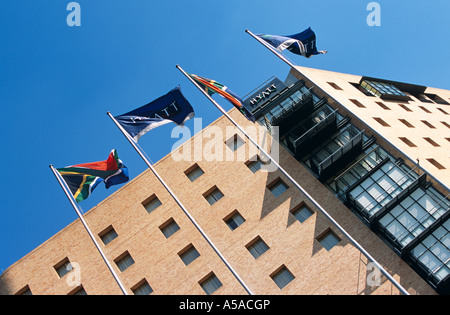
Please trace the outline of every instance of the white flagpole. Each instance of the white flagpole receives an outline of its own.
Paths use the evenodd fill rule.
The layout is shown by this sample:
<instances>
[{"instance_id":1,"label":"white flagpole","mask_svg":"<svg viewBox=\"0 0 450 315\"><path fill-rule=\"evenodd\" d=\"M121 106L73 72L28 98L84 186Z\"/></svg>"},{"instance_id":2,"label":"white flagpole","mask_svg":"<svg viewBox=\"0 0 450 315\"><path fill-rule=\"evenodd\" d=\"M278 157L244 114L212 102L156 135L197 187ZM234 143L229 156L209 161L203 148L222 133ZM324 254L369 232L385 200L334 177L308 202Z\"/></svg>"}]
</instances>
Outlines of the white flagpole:
<instances>
[{"instance_id":1,"label":"white flagpole","mask_svg":"<svg viewBox=\"0 0 450 315\"><path fill-rule=\"evenodd\" d=\"M239 282L244 288L249 295L253 295L253 293L233 268L211 240L196 221L183 204L173 192L157 172L153 166L150 162L141 151L134 140L130 137L128 133L117 121L109 111L107 114L138 153L153 173L173 198L186 215L209 244Z\"/></svg>"},{"instance_id":2,"label":"white flagpole","mask_svg":"<svg viewBox=\"0 0 450 315\"><path fill-rule=\"evenodd\" d=\"M107 266L120 288L124 295L128 295L127 291L121 282L118 276L111 265L106 256L103 252L101 248L80 211L72 194L67 187L67 185L64 180L56 169L50 164L50 168L55 176L70 202L82 223L99 252Z\"/></svg>"},{"instance_id":3,"label":"white flagpole","mask_svg":"<svg viewBox=\"0 0 450 315\"><path fill-rule=\"evenodd\" d=\"M295 65L286 58L285 56L270 45L247 29L247 30L244 31L250 35L267 48L290 66L290 67L295 69Z\"/></svg>"},{"instance_id":4,"label":"white flagpole","mask_svg":"<svg viewBox=\"0 0 450 315\"><path fill-rule=\"evenodd\" d=\"M204 90L178 65L176 67L209 99L230 121L233 125L241 131L250 141L254 145L287 177L294 185L294 186L304 194L310 202L314 204L324 216L330 220L340 232L344 234L350 242L364 254L386 277L405 295L409 295L409 293L386 271L364 248L355 240L351 237L349 233L345 231L319 203L311 196L307 193L305 189L301 186L279 165L277 161L270 156L259 144L248 135L243 128L239 126L217 102L213 100L211 96Z\"/></svg>"}]
</instances>

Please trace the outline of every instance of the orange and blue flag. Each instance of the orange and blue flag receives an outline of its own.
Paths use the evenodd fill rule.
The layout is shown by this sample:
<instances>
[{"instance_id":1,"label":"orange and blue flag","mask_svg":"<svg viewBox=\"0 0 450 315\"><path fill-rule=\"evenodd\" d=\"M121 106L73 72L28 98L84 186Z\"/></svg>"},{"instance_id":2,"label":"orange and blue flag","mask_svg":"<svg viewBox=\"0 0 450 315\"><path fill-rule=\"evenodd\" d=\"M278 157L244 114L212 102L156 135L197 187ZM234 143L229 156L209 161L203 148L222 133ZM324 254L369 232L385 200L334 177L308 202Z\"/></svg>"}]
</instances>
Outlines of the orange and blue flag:
<instances>
[{"instance_id":1,"label":"orange and blue flag","mask_svg":"<svg viewBox=\"0 0 450 315\"><path fill-rule=\"evenodd\" d=\"M251 113L243 104L241 98L234 93L226 86L216 81L209 79L193 74L188 75L196 82L211 96L216 93L220 95L226 99L230 102L249 120L254 123L255 119Z\"/></svg>"}]
</instances>

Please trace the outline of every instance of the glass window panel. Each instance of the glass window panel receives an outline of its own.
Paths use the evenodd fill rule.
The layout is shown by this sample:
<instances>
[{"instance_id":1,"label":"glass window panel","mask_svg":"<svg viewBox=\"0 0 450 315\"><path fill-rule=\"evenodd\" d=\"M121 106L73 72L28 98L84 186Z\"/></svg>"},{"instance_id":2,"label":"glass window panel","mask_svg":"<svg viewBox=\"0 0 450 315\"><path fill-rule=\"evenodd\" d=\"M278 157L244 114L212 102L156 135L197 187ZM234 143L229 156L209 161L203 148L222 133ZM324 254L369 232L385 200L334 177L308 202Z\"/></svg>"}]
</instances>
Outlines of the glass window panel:
<instances>
[{"instance_id":1,"label":"glass window panel","mask_svg":"<svg viewBox=\"0 0 450 315\"><path fill-rule=\"evenodd\" d=\"M191 247L181 254L179 255L182 260L185 264L186 266L193 262L196 258L200 257L200 255L193 245Z\"/></svg>"},{"instance_id":2,"label":"glass window panel","mask_svg":"<svg viewBox=\"0 0 450 315\"><path fill-rule=\"evenodd\" d=\"M197 167L191 171L190 172L186 174L190 181L193 182L197 179L202 175L204 174L203 170L199 167Z\"/></svg>"},{"instance_id":3,"label":"glass window panel","mask_svg":"<svg viewBox=\"0 0 450 315\"><path fill-rule=\"evenodd\" d=\"M364 189L366 189L374 183L374 180L371 178L366 179L363 183L362 181L361 187Z\"/></svg>"},{"instance_id":4,"label":"glass window panel","mask_svg":"<svg viewBox=\"0 0 450 315\"><path fill-rule=\"evenodd\" d=\"M214 292L222 286L222 284L218 278L213 273L211 276L202 282L200 284L202 288L208 296Z\"/></svg>"},{"instance_id":5,"label":"glass window panel","mask_svg":"<svg viewBox=\"0 0 450 315\"><path fill-rule=\"evenodd\" d=\"M273 185L269 188L271 192L276 196L274 197L278 197L288 189L288 187L283 181L279 180L278 182Z\"/></svg>"},{"instance_id":6,"label":"glass window panel","mask_svg":"<svg viewBox=\"0 0 450 315\"><path fill-rule=\"evenodd\" d=\"M408 195L408 197L404 199L401 203L401 205L405 208L409 208L414 202L414 200L410 197Z\"/></svg>"},{"instance_id":7,"label":"glass window panel","mask_svg":"<svg viewBox=\"0 0 450 315\"><path fill-rule=\"evenodd\" d=\"M153 290L146 280L144 283L135 289L132 290L135 296L136 295L150 295L153 291Z\"/></svg>"},{"instance_id":8,"label":"glass window panel","mask_svg":"<svg viewBox=\"0 0 450 315\"><path fill-rule=\"evenodd\" d=\"M437 257L428 251L424 253L419 259L428 269L434 272L437 266L439 266L439 262L440 263Z\"/></svg>"},{"instance_id":9,"label":"glass window panel","mask_svg":"<svg viewBox=\"0 0 450 315\"><path fill-rule=\"evenodd\" d=\"M408 235L408 232L406 228L396 220L395 220L386 227L389 232L397 239L400 238L400 239L404 236Z\"/></svg>"},{"instance_id":10,"label":"glass window panel","mask_svg":"<svg viewBox=\"0 0 450 315\"><path fill-rule=\"evenodd\" d=\"M424 218L429 216L428 212L427 212L421 207L416 203L414 204L408 208L408 212L410 212L415 218L419 219Z\"/></svg>"},{"instance_id":11,"label":"glass window panel","mask_svg":"<svg viewBox=\"0 0 450 315\"><path fill-rule=\"evenodd\" d=\"M328 251L330 250L340 242L340 240L338 236L331 231L329 231L323 236L319 239L319 241L326 250Z\"/></svg>"},{"instance_id":12,"label":"glass window panel","mask_svg":"<svg viewBox=\"0 0 450 315\"><path fill-rule=\"evenodd\" d=\"M433 234L433 235L436 239L440 240L448 233L446 229L442 226L437 229L436 230Z\"/></svg>"},{"instance_id":13,"label":"glass window panel","mask_svg":"<svg viewBox=\"0 0 450 315\"><path fill-rule=\"evenodd\" d=\"M379 222L384 226L386 226L390 224L394 219L395 221L395 218L389 213L387 214L381 218Z\"/></svg>"},{"instance_id":14,"label":"glass window panel","mask_svg":"<svg viewBox=\"0 0 450 315\"><path fill-rule=\"evenodd\" d=\"M377 201L384 199L383 193L384 195L384 190L377 184L373 184L372 186L367 189L367 191L372 197L374 199Z\"/></svg>"},{"instance_id":15,"label":"glass window panel","mask_svg":"<svg viewBox=\"0 0 450 315\"><path fill-rule=\"evenodd\" d=\"M435 275L437 276L437 278L441 280L448 276L450 273L450 269L446 266L444 266L438 270Z\"/></svg>"},{"instance_id":16,"label":"glass window panel","mask_svg":"<svg viewBox=\"0 0 450 315\"><path fill-rule=\"evenodd\" d=\"M415 200L419 200L425 193L422 189L418 188L420 189L416 189L410 196Z\"/></svg>"},{"instance_id":17,"label":"glass window panel","mask_svg":"<svg viewBox=\"0 0 450 315\"><path fill-rule=\"evenodd\" d=\"M441 243L449 249L450 249L450 234L448 233L444 236L446 237L441 238Z\"/></svg>"},{"instance_id":18,"label":"glass window panel","mask_svg":"<svg viewBox=\"0 0 450 315\"><path fill-rule=\"evenodd\" d=\"M169 223L164 227L161 230L165 237L168 238L180 229L180 228L176 222L172 219L170 223Z\"/></svg>"},{"instance_id":19,"label":"glass window panel","mask_svg":"<svg viewBox=\"0 0 450 315\"><path fill-rule=\"evenodd\" d=\"M413 256L415 256L417 258L421 256L427 249L426 248L423 244L420 244L414 248L412 252Z\"/></svg>"},{"instance_id":20,"label":"glass window panel","mask_svg":"<svg viewBox=\"0 0 450 315\"><path fill-rule=\"evenodd\" d=\"M369 211L374 207L375 201L367 192L365 192L362 194L356 199L359 204L368 211Z\"/></svg>"},{"instance_id":21,"label":"glass window panel","mask_svg":"<svg viewBox=\"0 0 450 315\"><path fill-rule=\"evenodd\" d=\"M302 223L308 219L313 213L310 209L305 206L303 206L294 211L292 213L300 223Z\"/></svg>"},{"instance_id":22,"label":"glass window panel","mask_svg":"<svg viewBox=\"0 0 450 315\"><path fill-rule=\"evenodd\" d=\"M73 269L71 264L69 260L66 258L61 264L60 262L56 268L55 266L55 269L57 272L60 278L62 278L63 277Z\"/></svg>"},{"instance_id":23,"label":"glass window panel","mask_svg":"<svg viewBox=\"0 0 450 315\"><path fill-rule=\"evenodd\" d=\"M403 226L407 228L411 228L417 221L407 212L403 212L397 219Z\"/></svg>"},{"instance_id":24,"label":"glass window panel","mask_svg":"<svg viewBox=\"0 0 450 315\"><path fill-rule=\"evenodd\" d=\"M284 266L281 270L272 276L273 281L275 282L280 289L282 289L287 285L293 280L295 279L295 278L291 272L285 267Z\"/></svg>"},{"instance_id":25,"label":"glass window panel","mask_svg":"<svg viewBox=\"0 0 450 315\"><path fill-rule=\"evenodd\" d=\"M162 205L161 201L156 197L153 198L153 199L146 204L144 206L148 213L150 213L160 206L161 205Z\"/></svg>"},{"instance_id":26,"label":"glass window panel","mask_svg":"<svg viewBox=\"0 0 450 315\"><path fill-rule=\"evenodd\" d=\"M258 240L252 242L251 244L246 247L255 259L259 257L266 252L269 248L265 242L260 238L256 239Z\"/></svg>"},{"instance_id":27,"label":"glass window panel","mask_svg":"<svg viewBox=\"0 0 450 315\"><path fill-rule=\"evenodd\" d=\"M431 250L431 251L439 260L443 262L447 261L449 257L449 253L447 248L441 243L437 243Z\"/></svg>"},{"instance_id":28,"label":"glass window panel","mask_svg":"<svg viewBox=\"0 0 450 315\"><path fill-rule=\"evenodd\" d=\"M104 234L100 236L102 241L104 244L105 245L109 244L111 241L118 237L118 236L116 232L112 227L111 230L110 230Z\"/></svg>"},{"instance_id":29,"label":"glass window panel","mask_svg":"<svg viewBox=\"0 0 450 315\"><path fill-rule=\"evenodd\" d=\"M426 195L423 196L423 197L418 200L418 202L423 208L429 212L430 212L435 209L437 209L438 205L430 196Z\"/></svg>"},{"instance_id":30,"label":"glass window panel","mask_svg":"<svg viewBox=\"0 0 450 315\"><path fill-rule=\"evenodd\" d=\"M226 223L231 230L234 230L245 222L245 220L237 211L237 213L227 220L226 219Z\"/></svg>"},{"instance_id":31,"label":"glass window panel","mask_svg":"<svg viewBox=\"0 0 450 315\"><path fill-rule=\"evenodd\" d=\"M132 265L135 263L133 259L130 254L126 254L124 257L117 261L116 262L117 266L121 272L123 272L127 269Z\"/></svg>"},{"instance_id":32,"label":"glass window panel","mask_svg":"<svg viewBox=\"0 0 450 315\"><path fill-rule=\"evenodd\" d=\"M262 165L262 163L260 159L258 157L256 161L253 161L247 164L248 168L254 173L255 173L259 170L261 169Z\"/></svg>"},{"instance_id":33,"label":"glass window panel","mask_svg":"<svg viewBox=\"0 0 450 315\"><path fill-rule=\"evenodd\" d=\"M393 181L388 177L386 176L384 176L379 179L378 183L381 188L388 193L391 193L397 187Z\"/></svg>"},{"instance_id":34,"label":"glass window panel","mask_svg":"<svg viewBox=\"0 0 450 315\"><path fill-rule=\"evenodd\" d=\"M423 243L427 248L431 248L431 246L433 246L437 241L433 235L430 235L430 236L426 238L423 242Z\"/></svg>"},{"instance_id":35,"label":"glass window panel","mask_svg":"<svg viewBox=\"0 0 450 315\"><path fill-rule=\"evenodd\" d=\"M209 204L212 205L214 204L223 197L224 197L223 193L218 189L215 189L215 190L206 196L205 197Z\"/></svg>"},{"instance_id":36,"label":"glass window panel","mask_svg":"<svg viewBox=\"0 0 450 315\"><path fill-rule=\"evenodd\" d=\"M392 209L388 215L393 215L391 216L397 217L406 210L401 206L403 205L398 205Z\"/></svg>"}]
</instances>

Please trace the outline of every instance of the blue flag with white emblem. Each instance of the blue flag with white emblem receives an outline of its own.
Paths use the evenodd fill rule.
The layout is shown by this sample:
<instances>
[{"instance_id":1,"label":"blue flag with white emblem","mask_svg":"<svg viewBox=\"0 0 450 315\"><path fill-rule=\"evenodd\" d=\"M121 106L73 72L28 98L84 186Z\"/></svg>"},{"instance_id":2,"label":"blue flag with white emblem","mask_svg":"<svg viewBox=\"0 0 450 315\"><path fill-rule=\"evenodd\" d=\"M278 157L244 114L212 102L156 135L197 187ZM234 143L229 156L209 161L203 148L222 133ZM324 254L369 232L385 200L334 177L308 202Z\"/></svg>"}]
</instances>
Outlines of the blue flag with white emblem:
<instances>
[{"instance_id":1,"label":"blue flag with white emblem","mask_svg":"<svg viewBox=\"0 0 450 315\"><path fill-rule=\"evenodd\" d=\"M114 117L117 121L136 142L147 132L157 127L173 122L178 125L182 125L188 120L194 118L194 110L182 93L180 86L178 86L166 94L151 102L141 107L122 115Z\"/></svg>"},{"instance_id":2,"label":"blue flag with white emblem","mask_svg":"<svg viewBox=\"0 0 450 315\"><path fill-rule=\"evenodd\" d=\"M316 34L310 28L300 33L287 36L271 35L265 34L261 34L255 35L267 42L277 50L281 52L286 49L295 54L301 55L305 57L309 58L313 55L324 54L328 51L318 51L316 45Z\"/></svg>"}]
</instances>

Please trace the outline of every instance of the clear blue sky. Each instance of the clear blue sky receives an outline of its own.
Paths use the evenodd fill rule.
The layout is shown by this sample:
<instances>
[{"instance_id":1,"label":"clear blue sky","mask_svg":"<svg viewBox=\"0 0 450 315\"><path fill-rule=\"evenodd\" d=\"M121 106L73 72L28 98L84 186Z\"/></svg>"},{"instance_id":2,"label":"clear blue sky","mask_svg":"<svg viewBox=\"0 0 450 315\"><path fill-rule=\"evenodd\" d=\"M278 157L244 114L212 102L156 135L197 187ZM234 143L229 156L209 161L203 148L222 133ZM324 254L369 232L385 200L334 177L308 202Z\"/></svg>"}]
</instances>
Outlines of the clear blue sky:
<instances>
[{"instance_id":1,"label":"clear blue sky","mask_svg":"<svg viewBox=\"0 0 450 315\"><path fill-rule=\"evenodd\" d=\"M68 27L66 23L68 0L2 0L0 4L0 129L2 149L0 159L2 167L0 237L0 271L5 269L54 235L77 218L48 166L52 164L58 167L106 159L111 149L116 148L133 178L146 169L145 165L106 115L106 111L121 114L151 101L179 84L205 126L219 117L219 112L174 66L179 63L186 71L214 79L228 86L242 97L274 74L284 80L289 70L287 65L244 32L247 28L254 32L283 35L297 33L309 27L316 32L319 49L330 53L308 59L294 55L286 55L298 65L360 75L364 75L450 89L450 63L448 59L450 48L450 1L381 0L381 27L369 27L366 22L368 0L319 1L279 0L234 0L220 1L78 0L81 7L81 27ZM176 140L169 137L173 126L166 125L144 136L139 143L154 162L168 154ZM88 200L80 204L86 212L120 187L115 186L107 190L100 184ZM232 106L218 96L216 100L228 110ZM194 129L191 121L187 126Z\"/></svg>"}]
</instances>

